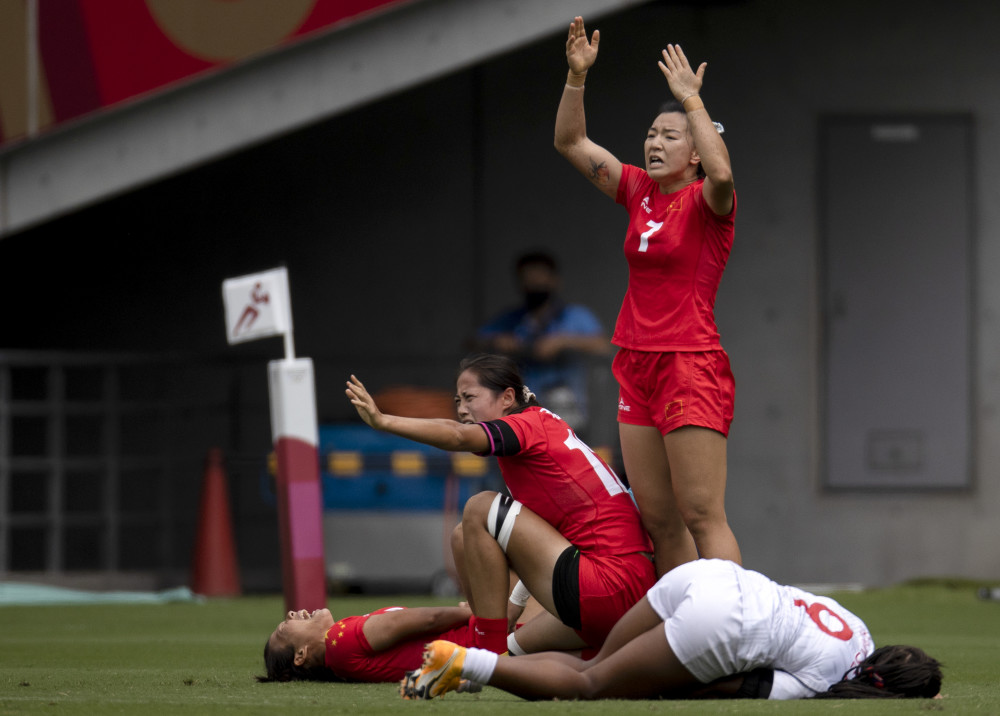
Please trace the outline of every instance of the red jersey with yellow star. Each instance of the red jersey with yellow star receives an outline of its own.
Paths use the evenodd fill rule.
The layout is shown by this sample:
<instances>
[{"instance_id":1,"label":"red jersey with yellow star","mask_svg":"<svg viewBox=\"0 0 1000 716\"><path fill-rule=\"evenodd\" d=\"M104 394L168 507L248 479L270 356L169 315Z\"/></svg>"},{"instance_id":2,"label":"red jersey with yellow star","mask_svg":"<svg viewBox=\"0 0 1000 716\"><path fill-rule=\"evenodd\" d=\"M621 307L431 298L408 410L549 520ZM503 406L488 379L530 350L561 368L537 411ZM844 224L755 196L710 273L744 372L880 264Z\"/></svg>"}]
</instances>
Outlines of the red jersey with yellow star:
<instances>
[{"instance_id":1,"label":"red jersey with yellow star","mask_svg":"<svg viewBox=\"0 0 1000 716\"><path fill-rule=\"evenodd\" d=\"M386 607L364 615L347 617L336 622L327 632L325 640L325 665L340 679L353 682L393 682L401 680L406 673L421 666L425 644L434 639L445 639L463 646L471 644L468 634L468 625L464 624L437 636L429 637L425 635L401 642L379 653L373 650L363 632L363 627L369 616L402 609L405 607Z\"/></svg>"},{"instance_id":2,"label":"red jersey with yellow star","mask_svg":"<svg viewBox=\"0 0 1000 716\"><path fill-rule=\"evenodd\" d=\"M735 193L732 211L726 216L717 216L703 199L701 178L672 194L662 194L657 183L638 167L623 164L616 201L629 211L630 218L623 249L629 266L629 281L611 343L627 349L660 352L719 350L721 343L714 316L715 299L734 239Z\"/></svg>"}]
</instances>

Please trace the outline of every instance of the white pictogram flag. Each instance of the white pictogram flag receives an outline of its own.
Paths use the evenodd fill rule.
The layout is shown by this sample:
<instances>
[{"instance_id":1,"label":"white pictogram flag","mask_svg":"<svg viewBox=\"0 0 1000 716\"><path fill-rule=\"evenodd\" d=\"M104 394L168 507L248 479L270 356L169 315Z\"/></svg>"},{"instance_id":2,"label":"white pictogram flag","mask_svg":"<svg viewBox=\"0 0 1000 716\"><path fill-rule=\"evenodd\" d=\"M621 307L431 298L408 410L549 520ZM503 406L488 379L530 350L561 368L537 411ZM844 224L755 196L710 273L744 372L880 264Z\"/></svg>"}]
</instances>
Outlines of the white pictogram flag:
<instances>
[{"instance_id":1,"label":"white pictogram flag","mask_svg":"<svg viewBox=\"0 0 1000 716\"><path fill-rule=\"evenodd\" d=\"M222 289L226 316L227 340L231 344L277 335L288 334L292 329L292 325L287 270L283 267L264 272L223 280Z\"/></svg>"}]
</instances>

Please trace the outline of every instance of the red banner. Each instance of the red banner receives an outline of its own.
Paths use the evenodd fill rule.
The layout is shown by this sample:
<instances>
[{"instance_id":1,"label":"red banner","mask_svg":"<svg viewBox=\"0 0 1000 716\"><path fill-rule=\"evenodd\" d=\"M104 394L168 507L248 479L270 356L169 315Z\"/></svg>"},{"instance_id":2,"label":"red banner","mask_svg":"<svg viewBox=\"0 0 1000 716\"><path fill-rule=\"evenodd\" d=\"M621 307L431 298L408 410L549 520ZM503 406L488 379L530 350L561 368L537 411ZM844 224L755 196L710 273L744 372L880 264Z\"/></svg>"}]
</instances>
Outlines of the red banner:
<instances>
[{"instance_id":1,"label":"red banner","mask_svg":"<svg viewBox=\"0 0 1000 716\"><path fill-rule=\"evenodd\" d=\"M44 129L101 109L158 91L209 72L219 70L266 51L297 42L313 34L411 0L188 0L38 0L39 96L39 128ZM0 144L27 135L27 29L26 2L4 0L0 20L0 61Z\"/></svg>"}]
</instances>

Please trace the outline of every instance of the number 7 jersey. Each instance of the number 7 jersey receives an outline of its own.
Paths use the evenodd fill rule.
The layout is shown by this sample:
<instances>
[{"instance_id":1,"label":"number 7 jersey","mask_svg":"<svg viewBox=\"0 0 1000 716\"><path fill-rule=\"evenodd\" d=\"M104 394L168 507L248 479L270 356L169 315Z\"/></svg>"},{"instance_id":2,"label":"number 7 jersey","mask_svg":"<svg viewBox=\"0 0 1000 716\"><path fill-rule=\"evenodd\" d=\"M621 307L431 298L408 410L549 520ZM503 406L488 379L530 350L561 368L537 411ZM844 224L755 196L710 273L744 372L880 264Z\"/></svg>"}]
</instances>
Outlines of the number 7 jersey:
<instances>
[{"instance_id":1,"label":"number 7 jersey","mask_svg":"<svg viewBox=\"0 0 1000 716\"><path fill-rule=\"evenodd\" d=\"M491 447L487 454L496 456L506 484L512 496L555 528L579 550L593 554L620 555L651 551L652 547L634 502L613 470L576 435L565 421L547 409L534 406L497 420L480 423L490 440Z\"/></svg>"},{"instance_id":2,"label":"number 7 jersey","mask_svg":"<svg viewBox=\"0 0 1000 716\"><path fill-rule=\"evenodd\" d=\"M623 249L629 266L629 281L611 343L627 349L662 352L718 350L721 346L714 316L715 298L734 238L735 198L732 211L726 216L716 215L704 200L702 189L704 181L700 179L671 194L662 194L657 183L643 170L631 165L623 165L616 201L628 210L630 218Z\"/></svg>"}]
</instances>

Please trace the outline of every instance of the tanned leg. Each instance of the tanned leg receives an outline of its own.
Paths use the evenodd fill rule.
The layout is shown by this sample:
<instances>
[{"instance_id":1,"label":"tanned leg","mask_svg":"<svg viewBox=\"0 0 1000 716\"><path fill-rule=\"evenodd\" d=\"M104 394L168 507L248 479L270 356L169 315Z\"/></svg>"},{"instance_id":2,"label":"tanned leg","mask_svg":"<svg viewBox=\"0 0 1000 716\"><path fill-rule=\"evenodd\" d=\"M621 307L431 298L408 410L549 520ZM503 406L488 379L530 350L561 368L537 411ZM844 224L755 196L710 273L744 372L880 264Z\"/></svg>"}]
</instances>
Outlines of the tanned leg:
<instances>
[{"instance_id":1,"label":"tanned leg","mask_svg":"<svg viewBox=\"0 0 1000 716\"><path fill-rule=\"evenodd\" d=\"M672 481L671 465L668 460L663 437L655 427L638 426L620 423L619 428L623 461L627 478L639 508L641 519L653 543L657 576L661 576L678 565L697 559L698 555L693 538L684 522L675 499Z\"/></svg>"},{"instance_id":2,"label":"tanned leg","mask_svg":"<svg viewBox=\"0 0 1000 716\"><path fill-rule=\"evenodd\" d=\"M674 494L679 511L696 545L699 557L726 559L741 565L741 553L736 539L728 523L724 507L727 476L727 439L720 433L710 429L686 425L667 434L663 439L669 459Z\"/></svg>"}]
</instances>

